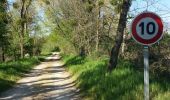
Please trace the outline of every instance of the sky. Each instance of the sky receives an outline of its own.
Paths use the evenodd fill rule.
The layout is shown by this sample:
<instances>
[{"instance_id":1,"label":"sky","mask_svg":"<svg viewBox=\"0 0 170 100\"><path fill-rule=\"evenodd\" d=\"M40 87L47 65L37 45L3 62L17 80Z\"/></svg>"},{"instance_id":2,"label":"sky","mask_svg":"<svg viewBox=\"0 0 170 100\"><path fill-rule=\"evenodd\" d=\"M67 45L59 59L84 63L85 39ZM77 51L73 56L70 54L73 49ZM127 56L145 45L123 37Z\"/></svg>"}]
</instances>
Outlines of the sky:
<instances>
[{"instance_id":1,"label":"sky","mask_svg":"<svg viewBox=\"0 0 170 100\"><path fill-rule=\"evenodd\" d=\"M134 14L134 16L135 16L140 13L147 10L148 11L154 12L155 13L159 15L164 23L165 30L166 28L169 32L170 30L170 0L136 0L132 2L132 5L130 9L130 13Z\"/></svg>"},{"instance_id":2,"label":"sky","mask_svg":"<svg viewBox=\"0 0 170 100\"><path fill-rule=\"evenodd\" d=\"M6 0L10 3L11 3L15 1L16 0Z\"/></svg>"},{"instance_id":3,"label":"sky","mask_svg":"<svg viewBox=\"0 0 170 100\"><path fill-rule=\"evenodd\" d=\"M139 13L146 10L151 11L156 13L161 17L163 18L161 19L167 19L165 20L169 19L167 20L170 21L170 18L168 18L166 17L170 17L170 0L136 0L137 1L133 1L130 11L131 12L138 14ZM148 3L146 2L148 1Z\"/></svg>"}]
</instances>

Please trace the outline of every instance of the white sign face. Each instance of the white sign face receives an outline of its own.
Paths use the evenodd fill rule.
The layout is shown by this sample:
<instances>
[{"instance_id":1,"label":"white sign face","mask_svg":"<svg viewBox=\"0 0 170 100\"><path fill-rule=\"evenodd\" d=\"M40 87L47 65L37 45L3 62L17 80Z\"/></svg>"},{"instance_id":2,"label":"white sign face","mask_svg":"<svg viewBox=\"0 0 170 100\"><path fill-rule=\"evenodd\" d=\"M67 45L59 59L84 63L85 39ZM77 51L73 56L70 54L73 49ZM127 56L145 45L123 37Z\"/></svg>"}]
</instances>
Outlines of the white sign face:
<instances>
[{"instance_id":1,"label":"white sign face","mask_svg":"<svg viewBox=\"0 0 170 100\"><path fill-rule=\"evenodd\" d=\"M163 29L163 25L161 20L159 16L151 12L144 12L140 14L136 17L135 18L132 23L131 28L133 38L139 43L143 45L150 45L156 43L158 41L159 41L162 36Z\"/></svg>"}]
</instances>

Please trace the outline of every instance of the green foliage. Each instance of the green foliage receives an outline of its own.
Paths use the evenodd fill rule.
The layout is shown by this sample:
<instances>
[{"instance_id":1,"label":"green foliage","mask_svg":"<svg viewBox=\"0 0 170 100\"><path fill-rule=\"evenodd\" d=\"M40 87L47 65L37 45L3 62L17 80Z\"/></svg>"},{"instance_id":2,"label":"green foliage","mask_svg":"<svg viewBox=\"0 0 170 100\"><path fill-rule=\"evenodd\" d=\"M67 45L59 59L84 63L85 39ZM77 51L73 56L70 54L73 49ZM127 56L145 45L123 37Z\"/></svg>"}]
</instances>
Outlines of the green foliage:
<instances>
[{"instance_id":1,"label":"green foliage","mask_svg":"<svg viewBox=\"0 0 170 100\"><path fill-rule=\"evenodd\" d=\"M120 13L122 8L123 2L125 0L112 0L110 1L111 3L115 8L114 9L116 13Z\"/></svg>"},{"instance_id":2,"label":"green foliage","mask_svg":"<svg viewBox=\"0 0 170 100\"><path fill-rule=\"evenodd\" d=\"M101 13L102 12L100 8L105 4L105 0L84 0L80 1L74 0L70 1L66 0L63 0L58 2L60 6L50 7L46 10L46 14L50 20L51 18L52 20L52 26L54 23L55 27L52 28L56 31L52 30L52 34L55 34L54 37L58 38L54 45L60 44L58 45L62 51L69 53L66 51L73 52L79 54L81 54L90 55L95 53L95 51L99 51L98 54L102 53L104 54L108 54L108 52L113 44L113 41L112 41L114 37L111 32L113 30L112 24L113 24L117 23L112 21L112 15L108 14L103 17L104 18L99 18L99 17ZM66 46L68 48L68 46L72 48L67 49L66 50ZM55 4L50 6L59 5L54 3ZM60 38L61 40L58 39Z\"/></svg>"},{"instance_id":3,"label":"green foliage","mask_svg":"<svg viewBox=\"0 0 170 100\"><path fill-rule=\"evenodd\" d=\"M59 47L55 47L52 51L53 52L60 52L60 48Z\"/></svg>"},{"instance_id":4,"label":"green foliage","mask_svg":"<svg viewBox=\"0 0 170 100\"><path fill-rule=\"evenodd\" d=\"M13 86L17 80L19 80L24 74L29 72L33 67L34 65L39 63L39 62L38 58L28 58L26 59L22 59L14 62L0 63L0 85L1 89L0 87L0 92L4 91Z\"/></svg>"},{"instance_id":5,"label":"green foliage","mask_svg":"<svg viewBox=\"0 0 170 100\"><path fill-rule=\"evenodd\" d=\"M13 3L13 8L18 9L19 8L19 4L16 2Z\"/></svg>"},{"instance_id":6,"label":"green foliage","mask_svg":"<svg viewBox=\"0 0 170 100\"><path fill-rule=\"evenodd\" d=\"M86 9L88 12L92 12L92 11L94 7L94 5L92 4L86 4Z\"/></svg>"},{"instance_id":7,"label":"green foliage","mask_svg":"<svg viewBox=\"0 0 170 100\"><path fill-rule=\"evenodd\" d=\"M94 100L112 100L114 97L114 100L143 100L143 73L139 71L134 69L134 67L131 62L130 62L126 60L119 60L119 63L117 68L111 73L107 73L107 67L108 58L101 58L97 60L96 60L89 58L84 58L77 56L72 56L74 55L70 56L64 56L63 59L66 64L66 68L70 71L77 80L77 84L86 98ZM164 100L161 98L165 98L165 100L170 97L170 87L169 80L163 79L162 77L162 80L155 78L151 75L152 76L150 80L150 93L151 99L158 100Z\"/></svg>"},{"instance_id":8,"label":"green foliage","mask_svg":"<svg viewBox=\"0 0 170 100\"><path fill-rule=\"evenodd\" d=\"M0 62L1 60L4 61L5 60L5 56L6 52L8 49L7 49L9 45L9 40L8 27L7 29L8 24L8 20L7 9L7 4L6 6L7 0L1 0L0 3L0 53L1 51L0 55L1 59L0 57Z\"/></svg>"},{"instance_id":9,"label":"green foliage","mask_svg":"<svg viewBox=\"0 0 170 100\"><path fill-rule=\"evenodd\" d=\"M48 0L42 0L46 5L50 5L50 1Z\"/></svg>"},{"instance_id":10,"label":"green foliage","mask_svg":"<svg viewBox=\"0 0 170 100\"><path fill-rule=\"evenodd\" d=\"M99 3L99 7L100 6L104 5L104 0L99 0L98 5Z\"/></svg>"},{"instance_id":11,"label":"green foliage","mask_svg":"<svg viewBox=\"0 0 170 100\"><path fill-rule=\"evenodd\" d=\"M73 27L77 26L77 20L76 22L75 18L67 18L63 19L58 16L57 15L56 17L56 13L54 13L53 13L48 10L47 12L46 10L46 14L49 16L53 15L54 14L55 14L55 15L52 19L52 23L49 24L56 24L56 26L52 27L51 28L51 32L46 38L46 40L44 44L43 43L42 52L44 54L54 51L60 51L70 53L75 53L75 46L73 44L73 39L74 35L73 31ZM58 48L58 50L55 49Z\"/></svg>"},{"instance_id":12,"label":"green foliage","mask_svg":"<svg viewBox=\"0 0 170 100\"><path fill-rule=\"evenodd\" d=\"M7 1L5 0L1 0L0 3L0 47L4 46L8 44L7 41L8 43L8 38L7 31L8 33L7 26L7 21L6 23L7 20L7 16L8 18L6 10L7 9L7 5L6 7L5 5Z\"/></svg>"}]
</instances>

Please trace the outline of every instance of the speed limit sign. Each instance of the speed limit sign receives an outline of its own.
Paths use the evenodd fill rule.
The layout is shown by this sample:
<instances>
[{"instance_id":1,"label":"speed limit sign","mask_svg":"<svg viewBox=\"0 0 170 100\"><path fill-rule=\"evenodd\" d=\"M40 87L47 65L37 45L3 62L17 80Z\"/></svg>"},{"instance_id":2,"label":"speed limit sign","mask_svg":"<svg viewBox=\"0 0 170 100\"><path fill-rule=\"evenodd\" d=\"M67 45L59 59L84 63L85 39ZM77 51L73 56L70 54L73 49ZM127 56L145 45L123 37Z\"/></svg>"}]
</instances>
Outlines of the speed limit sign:
<instances>
[{"instance_id":1,"label":"speed limit sign","mask_svg":"<svg viewBox=\"0 0 170 100\"><path fill-rule=\"evenodd\" d=\"M163 31L163 24L161 18L156 14L152 12L147 12L149 11L141 13L140 14L136 16L132 22L131 27L132 36L134 39L135 40L139 43L143 45L151 45L157 42L161 39Z\"/></svg>"},{"instance_id":2,"label":"speed limit sign","mask_svg":"<svg viewBox=\"0 0 170 100\"><path fill-rule=\"evenodd\" d=\"M144 100L149 100L149 52L148 45L151 45L159 41L161 38L163 34L163 24L161 18L156 14L152 12L151 12L146 11L136 16L132 22L131 27L132 36L134 39L135 40L139 43L143 45L144 45L143 53L144 55Z\"/></svg>"}]
</instances>

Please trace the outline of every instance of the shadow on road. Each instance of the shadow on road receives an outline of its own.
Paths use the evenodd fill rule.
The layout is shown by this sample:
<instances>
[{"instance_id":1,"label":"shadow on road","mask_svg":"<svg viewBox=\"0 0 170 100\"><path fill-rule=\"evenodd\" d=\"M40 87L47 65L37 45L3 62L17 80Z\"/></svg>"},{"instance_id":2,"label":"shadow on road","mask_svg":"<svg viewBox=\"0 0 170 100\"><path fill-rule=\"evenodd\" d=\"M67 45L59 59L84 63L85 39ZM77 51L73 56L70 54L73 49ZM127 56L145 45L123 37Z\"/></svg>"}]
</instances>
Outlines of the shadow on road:
<instances>
[{"instance_id":1,"label":"shadow on road","mask_svg":"<svg viewBox=\"0 0 170 100\"><path fill-rule=\"evenodd\" d=\"M39 65L34 69L32 70L30 74L25 75L26 77L19 81L15 87L5 92L0 95L0 100L78 100L79 98L79 93L78 89L75 88L76 82L72 79L71 75L67 72L65 70L63 67L64 64L61 64L61 60L60 62L61 57L58 55L54 55L49 57L48 57L46 62L44 62L40 65Z\"/></svg>"}]
</instances>

